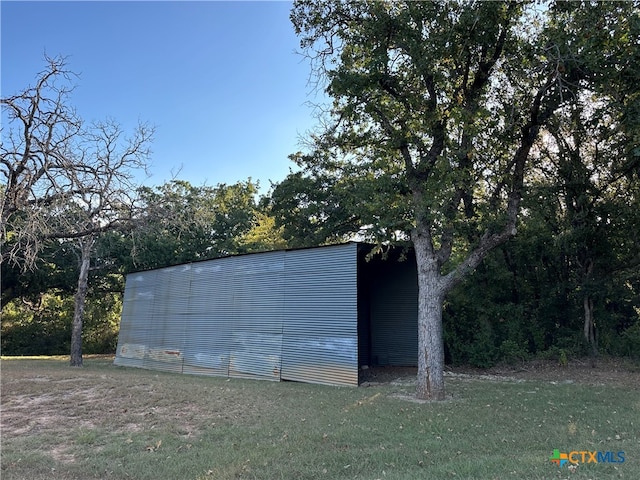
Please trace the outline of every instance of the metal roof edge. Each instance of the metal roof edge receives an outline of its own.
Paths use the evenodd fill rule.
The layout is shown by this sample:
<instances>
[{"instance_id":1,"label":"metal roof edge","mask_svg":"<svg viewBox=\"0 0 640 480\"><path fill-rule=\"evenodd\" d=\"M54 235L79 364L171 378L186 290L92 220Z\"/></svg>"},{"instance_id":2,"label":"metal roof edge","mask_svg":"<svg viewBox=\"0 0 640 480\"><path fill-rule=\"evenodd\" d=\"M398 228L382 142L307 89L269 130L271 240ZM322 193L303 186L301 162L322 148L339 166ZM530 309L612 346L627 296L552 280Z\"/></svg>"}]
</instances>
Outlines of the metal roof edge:
<instances>
[{"instance_id":1,"label":"metal roof edge","mask_svg":"<svg viewBox=\"0 0 640 480\"><path fill-rule=\"evenodd\" d=\"M352 244L372 247L375 245L369 242L353 241L347 241L345 242L336 243L314 246L298 247L270 250L233 254L210 258L175 264L166 265L161 267L140 270L136 270L126 273L125 275L147 272L173 267L196 264L209 261L227 258L244 257L244 256L255 255L278 252L299 251L303 250L318 249Z\"/></svg>"}]
</instances>

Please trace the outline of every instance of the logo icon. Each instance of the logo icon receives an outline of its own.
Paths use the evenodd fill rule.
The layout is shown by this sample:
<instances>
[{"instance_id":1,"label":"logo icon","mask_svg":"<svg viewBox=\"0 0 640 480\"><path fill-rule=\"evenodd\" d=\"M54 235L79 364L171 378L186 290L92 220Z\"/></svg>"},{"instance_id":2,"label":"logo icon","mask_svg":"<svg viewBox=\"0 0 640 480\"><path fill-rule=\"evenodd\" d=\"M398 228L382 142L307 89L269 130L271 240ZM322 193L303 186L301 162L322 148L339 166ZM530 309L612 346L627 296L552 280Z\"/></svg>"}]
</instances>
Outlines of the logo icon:
<instances>
[{"instance_id":1,"label":"logo icon","mask_svg":"<svg viewBox=\"0 0 640 480\"><path fill-rule=\"evenodd\" d=\"M550 458L551 462L556 464L560 467L564 466L568 461L568 455L565 453L560 453L559 449L553 449L553 454Z\"/></svg>"}]
</instances>

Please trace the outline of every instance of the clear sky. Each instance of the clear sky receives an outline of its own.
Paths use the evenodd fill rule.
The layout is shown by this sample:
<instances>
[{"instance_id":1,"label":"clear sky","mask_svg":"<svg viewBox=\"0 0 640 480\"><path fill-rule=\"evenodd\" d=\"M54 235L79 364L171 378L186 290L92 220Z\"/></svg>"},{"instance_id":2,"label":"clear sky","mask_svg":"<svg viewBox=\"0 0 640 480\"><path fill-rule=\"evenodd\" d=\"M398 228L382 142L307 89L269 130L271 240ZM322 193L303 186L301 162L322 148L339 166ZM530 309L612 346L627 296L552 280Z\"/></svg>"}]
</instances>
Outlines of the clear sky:
<instances>
[{"instance_id":1,"label":"clear sky","mask_svg":"<svg viewBox=\"0 0 640 480\"><path fill-rule=\"evenodd\" d=\"M259 182L265 193L271 181L281 181L293 165L286 156L301 149L299 137L316 124L309 102L318 103L323 99L308 85L310 69L308 62L298 53L299 43L289 19L291 2L34 2L1 1L1 96L13 95L33 82L37 73L44 68L43 54L68 56L68 68L80 75L71 101L86 121L114 118L131 132L140 119L156 126L148 185L161 184L178 172L178 177L198 185L236 182L251 177Z\"/></svg>"}]
</instances>

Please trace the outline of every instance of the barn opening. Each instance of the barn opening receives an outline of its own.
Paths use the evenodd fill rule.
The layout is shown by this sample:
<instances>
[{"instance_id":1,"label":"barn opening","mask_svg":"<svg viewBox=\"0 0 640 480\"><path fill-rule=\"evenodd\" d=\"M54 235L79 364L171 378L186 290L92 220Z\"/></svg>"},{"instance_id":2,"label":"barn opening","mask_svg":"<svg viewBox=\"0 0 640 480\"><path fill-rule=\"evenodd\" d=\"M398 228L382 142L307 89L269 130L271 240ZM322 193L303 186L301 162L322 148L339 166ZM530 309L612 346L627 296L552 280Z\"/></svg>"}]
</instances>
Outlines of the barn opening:
<instances>
[{"instance_id":1,"label":"barn opening","mask_svg":"<svg viewBox=\"0 0 640 480\"><path fill-rule=\"evenodd\" d=\"M119 365L194 374L275 380L287 380L338 385L358 385L360 369L365 366L415 366L417 362L417 279L415 261L411 254L392 248L385 256L371 255L372 245L350 241L344 244L232 256L128 274L127 278L115 364Z\"/></svg>"}]
</instances>

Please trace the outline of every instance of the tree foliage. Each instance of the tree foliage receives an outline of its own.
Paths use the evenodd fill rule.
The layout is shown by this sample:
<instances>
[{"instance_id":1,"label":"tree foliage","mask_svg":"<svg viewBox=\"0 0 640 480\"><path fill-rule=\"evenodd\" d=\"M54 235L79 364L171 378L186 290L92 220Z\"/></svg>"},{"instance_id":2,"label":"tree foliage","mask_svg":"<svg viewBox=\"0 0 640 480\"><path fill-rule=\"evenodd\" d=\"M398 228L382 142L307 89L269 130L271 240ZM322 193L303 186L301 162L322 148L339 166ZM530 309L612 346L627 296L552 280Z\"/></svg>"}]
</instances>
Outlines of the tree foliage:
<instances>
[{"instance_id":1,"label":"tree foliage","mask_svg":"<svg viewBox=\"0 0 640 480\"><path fill-rule=\"evenodd\" d=\"M628 41L627 50L614 48L615 39L632 38L635 19L623 23L620 18L637 16L633 4L566 4L522 2L382 2L296 1L291 16L303 48L311 59L315 73L326 82L326 92L333 98L324 131L312 137L313 151L297 160L304 170L282 182L288 192L286 222L313 213L299 231L309 237L308 230L324 235L323 222L331 228L345 219L353 230L380 241L411 240L417 256L419 293L419 354L418 397L444 399L441 311L446 294L492 251L516 233L517 218L533 162L542 158L536 144L544 127L588 89L604 88L601 74L621 68L638 46ZM598 16L604 18L606 35L590 40L583 27ZM620 85L608 84L611 93L598 97L604 103L624 89ZM609 46L601 56L591 54L602 45ZM325 188L294 192L317 184ZM582 120L589 129L590 119Z\"/></svg>"},{"instance_id":2,"label":"tree foliage","mask_svg":"<svg viewBox=\"0 0 640 480\"><path fill-rule=\"evenodd\" d=\"M140 188L141 200L141 214L136 220L137 228L126 235L111 238L112 248L117 250L125 271L142 270L248 252L282 247L284 243L268 212L268 207L259 205L257 198L258 185L249 179L232 184L219 184L215 186L195 186L186 181L177 180L155 187L144 187Z\"/></svg>"}]
</instances>

